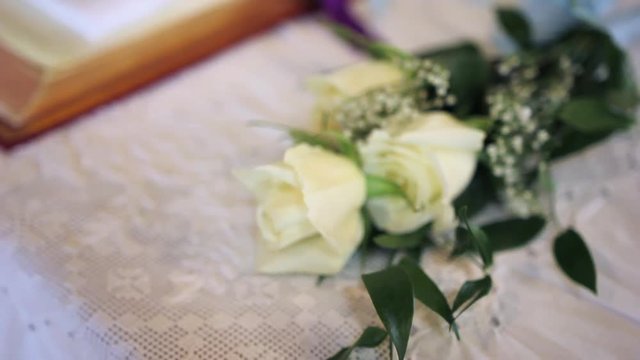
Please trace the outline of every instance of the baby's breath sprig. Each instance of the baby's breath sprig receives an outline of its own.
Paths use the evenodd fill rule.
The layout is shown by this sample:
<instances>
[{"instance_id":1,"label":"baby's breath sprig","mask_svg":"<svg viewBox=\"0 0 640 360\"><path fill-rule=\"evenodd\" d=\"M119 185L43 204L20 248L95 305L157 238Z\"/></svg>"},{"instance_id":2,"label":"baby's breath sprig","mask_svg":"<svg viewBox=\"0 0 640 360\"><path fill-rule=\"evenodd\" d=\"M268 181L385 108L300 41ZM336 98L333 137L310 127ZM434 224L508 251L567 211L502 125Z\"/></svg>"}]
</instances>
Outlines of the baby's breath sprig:
<instances>
[{"instance_id":1,"label":"baby's breath sprig","mask_svg":"<svg viewBox=\"0 0 640 360\"><path fill-rule=\"evenodd\" d=\"M442 108L447 105L454 105L456 100L454 95L449 94L450 86L450 74L448 70L440 65L428 59L419 59L414 57L412 58L399 58L395 62L399 68L403 70L408 80L409 86L413 94L416 98L416 106L422 111Z\"/></svg>"},{"instance_id":2,"label":"baby's breath sprig","mask_svg":"<svg viewBox=\"0 0 640 360\"><path fill-rule=\"evenodd\" d=\"M495 140L486 148L487 159L493 175L503 183L504 187L503 193L511 210L523 216L539 213L543 211L531 184L531 176L549 164L549 148L555 115L562 104L568 100L574 83L576 68L567 57L559 57L556 64L541 64L524 54L518 54L508 57L496 65L497 72L505 81L491 89L487 99L490 117L497 120L493 135ZM541 76L543 66L547 72L551 72L552 76Z\"/></svg>"},{"instance_id":3,"label":"baby's breath sprig","mask_svg":"<svg viewBox=\"0 0 640 360\"><path fill-rule=\"evenodd\" d=\"M399 83L374 89L362 95L344 100L331 110L331 115L348 135L355 139L365 138L373 129L385 127L400 127L411 121L422 111L441 109L455 104L456 98L449 93L449 71L438 64L429 60L403 56L399 56L388 59L404 72L405 80Z\"/></svg>"}]
</instances>

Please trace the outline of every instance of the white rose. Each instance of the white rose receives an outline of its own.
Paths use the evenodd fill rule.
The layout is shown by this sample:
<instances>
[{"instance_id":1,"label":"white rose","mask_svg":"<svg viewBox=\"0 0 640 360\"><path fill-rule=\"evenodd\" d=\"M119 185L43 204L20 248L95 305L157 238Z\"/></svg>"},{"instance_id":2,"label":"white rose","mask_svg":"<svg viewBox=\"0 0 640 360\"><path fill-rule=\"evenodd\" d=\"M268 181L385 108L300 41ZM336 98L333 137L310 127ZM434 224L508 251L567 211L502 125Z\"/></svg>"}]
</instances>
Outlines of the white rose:
<instances>
[{"instance_id":1,"label":"white rose","mask_svg":"<svg viewBox=\"0 0 640 360\"><path fill-rule=\"evenodd\" d=\"M359 145L365 173L380 176L400 186L406 194L409 201L399 197L381 197L368 200L367 206L376 225L391 233L405 233L415 230L434 220L434 231L439 232L451 229L456 223L452 202L467 186L473 175L476 164L476 154L483 146L484 132L466 126L446 112L432 112L421 115L407 127L396 133L392 134L385 130L376 130L369 137L366 142Z\"/></svg>"},{"instance_id":2,"label":"white rose","mask_svg":"<svg viewBox=\"0 0 640 360\"><path fill-rule=\"evenodd\" d=\"M366 199L366 184L361 170L350 160L320 148L302 144L286 150L283 162L259 167L252 170L236 172L236 176L254 193L258 201L257 220L262 236L258 247L257 270L266 273L298 273L333 274L339 272L357 247L364 234L364 226L360 211Z\"/></svg>"},{"instance_id":3,"label":"white rose","mask_svg":"<svg viewBox=\"0 0 640 360\"><path fill-rule=\"evenodd\" d=\"M403 81L404 75L400 69L388 62L378 61L370 61L356 64L339 70L330 74L311 78L309 82L309 89L317 96L316 114L316 121L322 120L321 114L349 98L361 95L371 90ZM334 119L325 119L331 122Z\"/></svg>"}]
</instances>

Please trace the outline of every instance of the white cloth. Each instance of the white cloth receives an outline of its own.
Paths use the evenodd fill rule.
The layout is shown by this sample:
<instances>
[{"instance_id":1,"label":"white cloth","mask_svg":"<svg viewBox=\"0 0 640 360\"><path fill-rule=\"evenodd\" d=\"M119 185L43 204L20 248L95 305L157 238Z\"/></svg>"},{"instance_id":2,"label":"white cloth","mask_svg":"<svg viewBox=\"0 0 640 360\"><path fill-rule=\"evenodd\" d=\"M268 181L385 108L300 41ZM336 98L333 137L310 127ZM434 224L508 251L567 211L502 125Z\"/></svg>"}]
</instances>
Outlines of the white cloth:
<instances>
[{"instance_id":1,"label":"white cloth","mask_svg":"<svg viewBox=\"0 0 640 360\"><path fill-rule=\"evenodd\" d=\"M261 276L251 273L255 232L254 205L248 192L230 175L233 168L271 162L279 158L286 145L285 136L277 131L248 127L248 122L258 119L307 127L313 100L302 84L307 76L358 60L358 56L310 17L294 21L180 73L156 85L88 115L84 119L0 156L0 359L324 359L352 341L365 326L377 323L375 312L361 284L357 259L340 275L315 287L315 278L304 276ZM530 247L497 256L494 277L495 291L459 319L463 341L458 343L445 331L447 326L419 305L409 352L412 359L505 358L632 358L640 354L640 274L637 235L640 231L640 131L638 127L576 157L562 162L554 170L558 183L558 209L564 225L575 224L590 245L598 270L599 297L594 296L568 282L554 266L548 233ZM435 13L436 3L417 1L396 2L378 23L384 35L410 49L470 36L490 45L493 35L491 15L484 2L448 2L444 13ZM426 255L421 262L450 296L475 267L466 261L446 262L438 251ZM358 352L361 358L386 357L386 348ZM430 32L419 30L431 22Z\"/></svg>"}]
</instances>

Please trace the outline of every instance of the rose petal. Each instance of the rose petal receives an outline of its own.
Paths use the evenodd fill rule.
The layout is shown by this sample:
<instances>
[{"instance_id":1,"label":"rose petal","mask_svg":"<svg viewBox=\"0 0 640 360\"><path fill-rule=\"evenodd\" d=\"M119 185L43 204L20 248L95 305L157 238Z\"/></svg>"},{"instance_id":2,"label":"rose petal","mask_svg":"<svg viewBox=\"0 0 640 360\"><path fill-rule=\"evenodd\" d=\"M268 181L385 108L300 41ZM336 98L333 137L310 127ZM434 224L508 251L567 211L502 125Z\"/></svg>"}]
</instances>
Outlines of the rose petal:
<instances>
[{"instance_id":1,"label":"rose petal","mask_svg":"<svg viewBox=\"0 0 640 360\"><path fill-rule=\"evenodd\" d=\"M451 203L467 186L473 175L477 161L476 154L483 146L484 132L466 126L447 113L443 112L424 113L408 126L392 134L386 129L375 130L369 137L366 142L359 145L366 173L381 176L399 185L408 197L409 202L399 197L388 197L369 199L367 206L377 226L391 233L405 233L415 230L431 221L435 221L434 227L439 231L449 227L456 221Z\"/></svg>"},{"instance_id":2,"label":"rose petal","mask_svg":"<svg viewBox=\"0 0 640 360\"><path fill-rule=\"evenodd\" d=\"M253 169L241 169L233 171L233 175L246 187L253 192L256 197L259 201L268 194L268 190L275 185L281 183L296 187L298 186L297 179L292 169L283 163L276 163L274 164L259 166Z\"/></svg>"},{"instance_id":3,"label":"rose petal","mask_svg":"<svg viewBox=\"0 0 640 360\"><path fill-rule=\"evenodd\" d=\"M480 130L466 126L448 113L444 112L432 112L422 116L415 121L410 127L403 129L402 133L398 135L398 141L436 148L457 149L476 152L482 149L485 134Z\"/></svg>"},{"instance_id":4,"label":"rose petal","mask_svg":"<svg viewBox=\"0 0 640 360\"><path fill-rule=\"evenodd\" d=\"M432 231L436 234L440 234L455 229L458 224L454 208L449 204L445 204L443 203L436 213L433 225Z\"/></svg>"},{"instance_id":5,"label":"rose petal","mask_svg":"<svg viewBox=\"0 0 640 360\"><path fill-rule=\"evenodd\" d=\"M309 82L309 88L319 97L321 101L325 98L332 100L360 95L369 90L401 81L405 75L398 68L386 62L376 61L371 61L353 65L324 76L319 76L311 78Z\"/></svg>"},{"instance_id":6,"label":"rose petal","mask_svg":"<svg viewBox=\"0 0 640 360\"><path fill-rule=\"evenodd\" d=\"M295 273L318 274L332 275L340 271L352 254L351 252L338 252L331 246L320 236L309 238L280 250L273 250L263 244L259 245L256 267L259 272L271 274L286 273Z\"/></svg>"},{"instance_id":7,"label":"rose petal","mask_svg":"<svg viewBox=\"0 0 640 360\"><path fill-rule=\"evenodd\" d=\"M420 211L415 211L406 200L399 197L382 197L368 200L367 207L372 217L375 224L379 227L392 234L401 234L411 232L426 224L434 218L435 210L429 207L425 207Z\"/></svg>"},{"instance_id":8,"label":"rose petal","mask_svg":"<svg viewBox=\"0 0 640 360\"><path fill-rule=\"evenodd\" d=\"M309 220L331 246L342 252L354 249L361 240L363 233L362 221L359 215L359 211L366 198L366 191L364 178L360 170L349 160L325 150L303 144L290 149L285 154L285 163L292 167L297 175L300 182Z\"/></svg>"},{"instance_id":9,"label":"rose petal","mask_svg":"<svg viewBox=\"0 0 640 360\"><path fill-rule=\"evenodd\" d=\"M307 210L300 191L290 186L282 184L268 189L269 195L258 207L257 214L257 219L258 225L265 239L271 248L276 249L281 249L318 233L306 216Z\"/></svg>"},{"instance_id":10,"label":"rose petal","mask_svg":"<svg viewBox=\"0 0 640 360\"><path fill-rule=\"evenodd\" d=\"M433 153L440 170L440 174L444 177L445 191L443 197L443 201L448 202L454 201L456 197L462 193L469 183L472 178L475 171L477 161L477 157L475 153L467 151L451 150L439 149Z\"/></svg>"}]
</instances>

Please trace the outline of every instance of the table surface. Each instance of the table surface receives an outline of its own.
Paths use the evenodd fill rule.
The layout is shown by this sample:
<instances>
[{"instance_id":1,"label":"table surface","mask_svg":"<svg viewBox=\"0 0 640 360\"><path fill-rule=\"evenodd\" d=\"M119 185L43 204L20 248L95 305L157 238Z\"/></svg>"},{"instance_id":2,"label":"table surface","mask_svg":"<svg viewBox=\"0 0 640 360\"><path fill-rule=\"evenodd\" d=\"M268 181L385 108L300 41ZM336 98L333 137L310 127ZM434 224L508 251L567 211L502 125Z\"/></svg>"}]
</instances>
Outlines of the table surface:
<instances>
[{"instance_id":1,"label":"table surface","mask_svg":"<svg viewBox=\"0 0 640 360\"><path fill-rule=\"evenodd\" d=\"M0 156L0 359L323 359L352 341L365 326L377 323L375 312L359 279L358 261L354 259L343 272L316 287L315 278L304 276L263 276L252 273L255 231L253 199L229 173L233 169L277 160L288 143L282 133L247 126L250 121L259 119L306 127L313 100L303 85L306 77L362 59L332 35L313 17L296 20L186 70L135 95L89 114L78 122ZM598 297L570 283L557 271L551 255L549 231L529 247L497 255L492 293L459 319L463 341L457 343L433 314L418 305L409 351L410 359L509 358L632 358L640 355L640 249L637 238L640 225L640 128L635 128L554 166L558 212L564 225L578 228L591 248L598 271ZM476 39L491 53L505 42L497 34L487 1L412 1L390 2L382 15L363 10L378 32L403 48L416 49L440 45L464 38ZM420 262L449 295L474 273L474 266L463 259L450 263L440 251L426 253ZM639 37L623 36L636 64L640 61ZM359 350L357 358L385 356L386 350ZM369 266L374 267L383 260L374 257Z\"/></svg>"}]
</instances>

